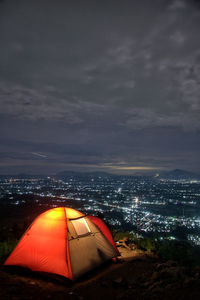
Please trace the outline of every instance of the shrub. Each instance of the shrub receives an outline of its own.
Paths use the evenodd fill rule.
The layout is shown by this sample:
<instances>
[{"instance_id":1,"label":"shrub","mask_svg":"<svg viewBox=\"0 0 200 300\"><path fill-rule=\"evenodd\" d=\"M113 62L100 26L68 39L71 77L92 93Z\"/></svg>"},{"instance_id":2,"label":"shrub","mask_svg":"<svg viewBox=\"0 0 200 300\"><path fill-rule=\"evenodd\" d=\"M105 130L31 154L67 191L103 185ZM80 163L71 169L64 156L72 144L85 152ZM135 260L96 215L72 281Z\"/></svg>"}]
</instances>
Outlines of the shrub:
<instances>
[{"instance_id":1,"label":"shrub","mask_svg":"<svg viewBox=\"0 0 200 300\"><path fill-rule=\"evenodd\" d=\"M3 263L4 261L12 251L16 245L17 244L17 240L13 239L11 239L1 242L0 243L0 262Z\"/></svg>"},{"instance_id":2,"label":"shrub","mask_svg":"<svg viewBox=\"0 0 200 300\"><path fill-rule=\"evenodd\" d=\"M174 241L164 241L159 243L158 252L159 257L164 260L172 260L176 261L181 264L187 265L194 264L195 262L195 258L194 254L195 248L190 245L190 244L186 242Z\"/></svg>"},{"instance_id":3,"label":"shrub","mask_svg":"<svg viewBox=\"0 0 200 300\"><path fill-rule=\"evenodd\" d=\"M147 238L139 240L139 244L141 249L144 250L145 250L149 252L155 253L157 252L157 248L158 246L156 241L150 238Z\"/></svg>"},{"instance_id":4,"label":"shrub","mask_svg":"<svg viewBox=\"0 0 200 300\"><path fill-rule=\"evenodd\" d=\"M128 232L115 232L113 231L112 233L115 241L121 240L125 237L126 237L130 240L133 241L131 240L135 240L135 235L127 231Z\"/></svg>"}]
</instances>

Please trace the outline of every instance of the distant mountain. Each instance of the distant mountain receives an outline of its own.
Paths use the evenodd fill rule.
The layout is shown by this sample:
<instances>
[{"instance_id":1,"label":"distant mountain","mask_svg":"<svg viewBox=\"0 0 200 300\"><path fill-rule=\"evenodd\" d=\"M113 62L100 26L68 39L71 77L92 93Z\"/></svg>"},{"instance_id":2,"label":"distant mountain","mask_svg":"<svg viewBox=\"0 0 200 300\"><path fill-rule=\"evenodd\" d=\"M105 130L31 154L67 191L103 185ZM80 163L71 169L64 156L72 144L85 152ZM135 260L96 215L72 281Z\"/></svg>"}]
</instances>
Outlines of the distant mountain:
<instances>
[{"instance_id":1,"label":"distant mountain","mask_svg":"<svg viewBox=\"0 0 200 300\"><path fill-rule=\"evenodd\" d=\"M33 179L44 178L47 176L45 175L35 175L34 173L34 175L22 173L21 174L9 175L0 175L0 178L3 179L11 179L9 178L18 179Z\"/></svg>"},{"instance_id":2,"label":"distant mountain","mask_svg":"<svg viewBox=\"0 0 200 300\"><path fill-rule=\"evenodd\" d=\"M95 171L97 172L85 172L67 171L63 171L55 174L38 175L36 174L26 174L24 173L12 175L0 175L0 179L7 179L11 178L20 179L29 179L33 178L34 179L45 178L48 176L52 176L58 179L66 179L75 177L84 178L98 178L96 177L108 178L135 177L141 178L142 177L150 178L151 177L155 177L155 175L151 173L151 174L136 173L132 175L120 175L103 172ZM185 180L192 179L199 179L200 181L200 174L195 174L195 173L179 169L175 169L175 170L160 172L159 177L159 178L168 179L187 179Z\"/></svg>"},{"instance_id":3,"label":"distant mountain","mask_svg":"<svg viewBox=\"0 0 200 300\"><path fill-rule=\"evenodd\" d=\"M190 179L200 179L200 175L195 173L179 169L174 169L176 170L173 170L161 173L160 176L160 178L169 179L187 179L185 180Z\"/></svg>"},{"instance_id":4,"label":"distant mountain","mask_svg":"<svg viewBox=\"0 0 200 300\"><path fill-rule=\"evenodd\" d=\"M74 176L79 177L87 177L85 176L90 177L114 177L118 175L109 174L111 173L101 172L81 172L67 171L64 171L56 173L55 177L59 178L63 178L74 177Z\"/></svg>"}]
</instances>

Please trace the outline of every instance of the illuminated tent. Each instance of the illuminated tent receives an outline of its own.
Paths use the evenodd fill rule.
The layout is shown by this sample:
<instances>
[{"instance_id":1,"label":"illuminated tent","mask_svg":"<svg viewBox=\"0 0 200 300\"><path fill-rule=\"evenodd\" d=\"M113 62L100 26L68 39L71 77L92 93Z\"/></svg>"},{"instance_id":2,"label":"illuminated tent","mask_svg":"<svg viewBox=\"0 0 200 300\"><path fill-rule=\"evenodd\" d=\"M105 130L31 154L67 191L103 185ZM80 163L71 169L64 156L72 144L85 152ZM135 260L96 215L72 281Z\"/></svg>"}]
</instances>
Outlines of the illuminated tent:
<instances>
[{"instance_id":1,"label":"illuminated tent","mask_svg":"<svg viewBox=\"0 0 200 300\"><path fill-rule=\"evenodd\" d=\"M5 265L15 265L29 268L34 271L39 271L58 274L66 277L72 280L77 278L88 271L108 260L119 255L111 234L108 228L103 221L99 218L91 216L86 216L82 213L70 208L61 207L57 208L51 209L43 213L37 218L35 220L22 237L17 246L6 260Z\"/></svg>"}]
</instances>

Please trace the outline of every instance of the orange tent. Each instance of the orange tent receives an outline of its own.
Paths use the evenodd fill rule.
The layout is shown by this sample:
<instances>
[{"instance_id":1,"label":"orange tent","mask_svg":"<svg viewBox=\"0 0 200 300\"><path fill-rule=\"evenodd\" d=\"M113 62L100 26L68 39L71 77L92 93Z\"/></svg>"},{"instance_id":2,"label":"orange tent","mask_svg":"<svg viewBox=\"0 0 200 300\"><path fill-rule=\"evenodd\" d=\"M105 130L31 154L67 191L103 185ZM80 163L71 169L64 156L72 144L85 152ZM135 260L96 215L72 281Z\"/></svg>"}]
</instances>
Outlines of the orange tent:
<instances>
[{"instance_id":1,"label":"orange tent","mask_svg":"<svg viewBox=\"0 0 200 300\"><path fill-rule=\"evenodd\" d=\"M120 255L116 247L111 234L108 228L102 220L96 217L86 216L82 213L70 208L61 207L57 208L51 209L41 214L32 224L25 233L16 247L4 263L6 265L15 265L29 268L34 271L40 271L62 275L72 280L77 278L86 272L92 269L106 261L116 256Z\"/></svg>"}]
</instances>

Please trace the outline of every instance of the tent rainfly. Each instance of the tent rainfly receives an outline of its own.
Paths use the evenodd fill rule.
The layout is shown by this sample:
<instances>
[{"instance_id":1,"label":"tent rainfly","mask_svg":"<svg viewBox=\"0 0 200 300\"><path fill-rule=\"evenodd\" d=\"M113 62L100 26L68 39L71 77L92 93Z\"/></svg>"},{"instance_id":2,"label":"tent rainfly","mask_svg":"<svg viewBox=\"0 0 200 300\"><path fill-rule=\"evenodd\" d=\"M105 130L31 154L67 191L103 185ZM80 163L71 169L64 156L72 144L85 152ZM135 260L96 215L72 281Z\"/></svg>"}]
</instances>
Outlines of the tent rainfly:
<instances>
[{"instance_id":1,"label":"tent rainfly","mask_svg":"<svg viewBox=\"0 0 200 300\"><path fill-rule=\"evenodd\" d=\"M104 262L112 258L120 255L116 247L110 231L103 221L100 218L92 216L86 216L82 213L71 208L59 207L47 211L38 216L25 233L13 251L3 265L15 265L28 268L34 271L39 271L57 274L68 278L74 280L83 274L93 269Z\"/></svg>"}]
</instances>

